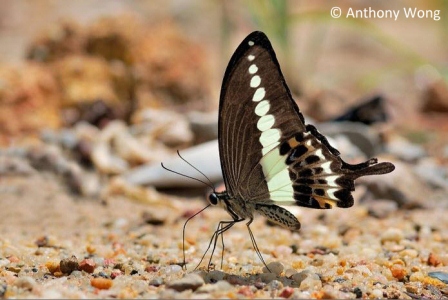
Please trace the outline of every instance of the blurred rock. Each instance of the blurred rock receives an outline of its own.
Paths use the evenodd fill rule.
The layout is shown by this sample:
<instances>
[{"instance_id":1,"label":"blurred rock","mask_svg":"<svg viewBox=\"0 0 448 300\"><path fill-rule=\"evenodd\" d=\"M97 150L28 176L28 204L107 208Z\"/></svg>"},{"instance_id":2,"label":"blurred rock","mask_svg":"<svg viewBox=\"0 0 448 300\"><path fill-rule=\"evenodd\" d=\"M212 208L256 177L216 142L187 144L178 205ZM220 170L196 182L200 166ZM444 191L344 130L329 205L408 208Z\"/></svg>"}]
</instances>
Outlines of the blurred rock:
<instances>
[{"instance_id":1,"label":"blurred rock","mask_svg":"<svg viewBox=\"0 0 448 300\"><path fill-rule=\"evenodd\" d=\"M399 207L407 208L424 207L428 207L428 199L431 194L431 191L415 173L411 166L403 162L388 157L384 159L379 158L379 161L389 161L395 165L395 170L386 176L369 176L360 178L359 182L364 184L375 194L376 198L393 200L397 203Z\"/></svg>"},{"instance_id":2,"label":"blurred rock","mask_svg":"<svg viewBox=\"0 0 448 300\"><path fill-rule=\"evenodd\" d=\"M438 164L434 158L427 158L420 160L414 168L416 174L429 185L436 188L441 188L448 192L448 168L445 167Z\"/></svg>"},{"instance_id":3,"label":"blurred rock","mask_svg":"<svg viewBox=\"0 0 448 300\"><path fill-rule=\"evenodd\" d=\"M133 46L144 37L145 30L140 18L138 16L131 14L123 14L118 17L106 16L98 19L85 29L85 51L91 55L101 57L109 61L121 61L128 65L132 65L136 59L133 53Z\"/></svg>"},{"instance_id":4,"label":"blurred rock","mask_svg":"<svg viewBox=\"0 0 448 300\"><path fill-rule=\"evenodd\" d=\"M136 125L133 125L132 130L135 134L147 136L160 141L166 145L174 148L186 145L191 144L193 140L193 134L190 128L188 120L186 116L171 110L153 109L146 109L138 111L134 116L132 121Z\"/></svg>"},{"instance_id":5,"label":"blurred rock","mask_svg":"<svg viewBox=\"0 0 448 300\"><path fill-rule=\"evenodd\" d=\"M63 114L65 123L71 125L81 120L97 125L101 125L101 118L111 119L118 118L124 118L129 109L129 91L130 87L123 87L122 91L115 83L129 81L126 68L113 68L119 64L111 65L103 58L84 55L68 55L54 63L56 73L62 92L62 105L65 110Z\"/></svg>"},{"instance_id":6,"label":"blurred rock","mask_svg":"<svg viewBox=\"0 0 448 300\"><path fill-rule=\"evenodd\" d=\"M132 54L134 58L133 70L136 77L136 89L135 94L139 101L139 107L157 107L171 105L183 106L188 103L188 109L203 109L208 107L209 103L203 100L210 98L209 83L210 78L204 48L199 44L193 43L187 39L184 33L171 22L167 21L151 26L151 30L147 31L144 37L132 45Z\"/></svg>"},{"instance_id":7,"label":"blurred rock","mask_svg":"<svg viewBox=\"0 0 448 300\"><path fill-rule=\"evenodd\" d=\"M85 46L85 40L82 27L74 21L70 20L62 20L61 22L49 23L49 27L43 32L39 34L29 46L26 55L28 59L43 62L50 62L61 58L69 54L82 53Z\"/></svg>"},{"instance_id":8,"label":"blurred rock","mask_svg":"<svg viewBox=\"0 0 448 300\"><path fill-rule=\"evenodd\" d=\"M23 158L10 156L4 156L0 154L0 176L22 175L31 175L36 173L36 170L32 167L31 166L27 160Z\"/></svg>"},{"instance_id":9,"label":"blurred rock","mask_svg":"<svg viewBox=\"0 0 448 300\"><path fill-rule=\"evenodd\" d=\"M338 135L343 135L347 137L350 141L352 143L364 153L366 157L374 157L378 153L382 152L382 144L378 134L375 129L366 125L360 123L346 122L329 122L327 123L320 123L316 125L317 129L323 134L327 136L334 137ZM345 155L344 151L341 150L342 155ZM335 145L338 150L337 146Z\"/></svg>"},{"instance_id":10,"label":"blurred rock","mask_svg":"<svg viewBox=\"0 0 448 300\"><path fill-rule=\"evenodd\" d=\"M51 71L40 65L35 63L26 63L19 67L8 67L0 66L0 144L7 144L12 137L34 134L38 134L41 128L56 128L60 127L59 110L60 104L59 99L60 93L58 85Z\"/></svg>"},{"instance_id":11,"label":"blurred rock","mask_svg":"<svg viewBox=\"0 0 448 300\"><path fill-rule=\"evenodd\" d=\"M364 101L360 104L351 107L343 114L337 117L332 120L337 122L344 121L357 122L369 125L379 122L386 122L388 118L385 106L385 98L381 95L377 95L373 97Z\"/></svg>"},{"instance_id":12,"label":"blurred rock","mask_svg":"<svg viewBox=\"0 0 448 300\"><path fill-rule=\"evenodd\" d=\"M335 145L333 146L341 153L341 157L345 160L347 161L356 160L363 160L367 158L367 157L366 153L362 152L356 145L352 143L348 136L342 134L338 134L331 137L327 137L327 139L331 145Z\"/></svg>"},{"instance_id":13,"label":"blurred rock","mask_svg":"<svg viewBox=\"0 0 448 300\"><path fill-rule=\"evenodd\" d=\"M184 177L166 170L158 163L148 164L133 169L127 172L123 176L124 180L131 184L138 185L150 185L156 187L191 187L204 186L203 183ZM202 172L213 182L218 182L222 181L222 174L220 166L218 144L215 140L180 151L183 158ZM176 172L197 178L208 182L205 178L179 157L176 155L171 155L173 156L163 159L164 166Z\"/></svg>"},{"instance_id":14,"label":"blurred rock","mask_svg":"<svg viewBox=\"0 0 448 300\"><path fill-rule=\"evenodd\" d=\"M32 167L39 171L48 171L53 172L61 176L61 178L71 192L85 196L95 196L99 194L100 190L100 184L98 174L92 172L88 173L81 168L80 165L69 158L64 153L58 145L49 145L39 144L29 148L27 156Z\"/></svg>"},{"instance_id":15,"label":"blurred rock","mask_svg":"<svg viewBox=\"0 0 448 300\"><path fill-rule=\"evenodd\" d=\"M188 113L188 117L191 129L194 134L195 138L195 144L198 144L213 140L218 138L218 113L215 111L207 113L197 111L193 111Z\"/></svg>"},{"instance_id":16,"label":"blurred rock","mask_svg":"<svg viewBox=\"0 0 448 300\"><path fill-rule=\"evenodd\" d=\"M46 63L49 70L55 70L51 77L59 94L57 98L62 106L62 118L66 125L72 125L79 121L86 121L101 128L109 121L115 119L129 120L132 113L143 108L177 107L174 109L185 110L187 103L189 109L206 109L210 102L204 100L210 98L208 68L208 64L202 45L191 41L177 27L175 23L170 21L160 22L150 25L143 23L136 15L126 14L125 15L104 17L85 27L70 21L66 21L53 24L31 44L28 54L28 59ZM47 105L40 105L40 109L47 109ZM48 87L45 91L53 91ZM46 122L53 119L47 117ZM8 128L15 129L10 124Z\"/></svg>"},{"instance_id":17,"label":"blurred rock","mask_svg":"<svg viewBox=\"0 0 448 300\"><path fill-rule=\"evenodd\" d=\"M413 144L402 137L398 136L392 136L388 142L386 148L388 153L390 153L394 155L400 159L405 161L412 162L417 160L427 155L425 150L421 146Z\"/></svg>"},{"instance_id":18,"label":"blurred rock","mask_svg":"<svg viewBox=\"0 0 448 300\"><path fill-rule=\"evenodd\" d=\"M367 206L368 211L369 215L380 219L386 218L397 211L398 207L398 203L390 200L372 199L374 200L363 202L363 205Z\"/></svg>"},{"instance_id":19,"label":"blurred rock","mask_svg":"<svg viewBox=\"0 0 448 300\"><path fill-rule=\"evenodd\" d=\"M448 87L445 81L439 80L428 85L424 92L423 99L424 103L421 109L424 112L435 112L444 113L448 112Z\"/></svg>"},{"instance_id":20,"label":"blurred rock","mask_svg":"<svg viewBox=\"0 0 448 300\"><path fill-rule=\"evenodd\" d=\"M448 284L448 273L446 272L429 272L428 275L429 276L433 278L437 278L438 279L446 284Z\"/></svg>"},{"instance_id":21,"label":"blurred rock","mask_svg":"<svg viewBox=\"0 0 448 300\"><path fill-rule=\"evenodd\" d=\"M119 174L127 170L132 165L148 162L161 161L166 155L164 150L159 147L148 147L129 133L128 128L123 122L117 120L112 122L101 131L94 143L92 151L92 161L99 171L106 174Z\"/></svg>"}]
</instances>

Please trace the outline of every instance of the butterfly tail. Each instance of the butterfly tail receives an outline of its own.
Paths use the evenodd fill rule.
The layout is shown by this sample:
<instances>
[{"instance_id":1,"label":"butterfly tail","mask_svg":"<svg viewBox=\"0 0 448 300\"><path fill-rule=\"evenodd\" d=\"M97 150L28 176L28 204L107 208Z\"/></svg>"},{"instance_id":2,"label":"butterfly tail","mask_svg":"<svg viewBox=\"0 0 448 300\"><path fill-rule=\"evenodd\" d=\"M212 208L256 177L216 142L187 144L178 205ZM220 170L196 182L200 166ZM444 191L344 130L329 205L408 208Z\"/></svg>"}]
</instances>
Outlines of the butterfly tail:
<instances>
[{"instance_id":1,"label":"butterfly tail","mask_svg":"<svg viewBox=\"0 0 448 300\"><path fill-rule=\"evenodd\" d=\"M363 176L372 175L377 175L386 174L392 172L396 167L391 163L387 162L378 163L377 158L373 158L363 163L353 165L346 163L342 160L342 170L347 170L346 176L347 175L353 179L355 179Z\"/></svg>"}]
</instances>

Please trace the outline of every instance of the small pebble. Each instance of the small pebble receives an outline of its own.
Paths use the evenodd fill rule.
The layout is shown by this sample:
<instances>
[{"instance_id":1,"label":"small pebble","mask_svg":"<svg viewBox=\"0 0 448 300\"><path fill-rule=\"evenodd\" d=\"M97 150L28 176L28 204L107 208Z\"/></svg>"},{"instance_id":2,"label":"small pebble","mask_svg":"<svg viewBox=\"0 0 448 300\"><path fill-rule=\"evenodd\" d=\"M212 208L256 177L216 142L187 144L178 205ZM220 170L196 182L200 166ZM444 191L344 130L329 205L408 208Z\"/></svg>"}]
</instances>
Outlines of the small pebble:
<instances>
[{"instance_id":1,"label":"small pebble","mask_svg":"<svg viewBox=\"0 0 448 300\"><path fill-rule=\"evenodd\" d=\"M259 275L259 276L262 282L267 283L271 282L271 281L276 279L277 277L277 275L273 273L262 273L260 274Z\"/></svg>"},{"instance_id":2,"label":"small pebble","mask_svg":"<svg viewBox=\"0 0 448 300\"><path fill-rule=\"evenodd\" d=\"M166 284L166 287L177 291L180 292L184 291L189 289L194 291L204 284L204 280L199 275L195 274L189 274L184 277L180 279L174 280Z\"/></svg>"},{"instance_id":3,"label":"small pebble","mask_svg":"<svg viewBox=\"0 0 448 300\"><path fill-rule=\"evenodd\" d=\"M429 272L428 275L429 276L433 278L439 279L441 281L447 284L448 284L448 273L446 272Z\"/></svg>"},{"instance_id":4,"label":"small pebble","mask_svg":"<svg viewBox=\"0 0 448 300\"><path fill-rule=\"evenodd\" d=\"M157 287L162 285L163 283L163 279L159 277L152 279L149 283L150 286L155 286Z\"/></svg>"},{"instance_id":5,"label":"small pebble","mask_svg":"<svg viewBox=\"0 0 448 300\"><path fill-rule=\"evenodd\" d=\"M306 278L313 275L312 274L309 270L305 270L303 271L302 271L293 275L292 275L291 279L298 283L300 285L301 282Z\"/></svg>"},{"instance_id":6,"label":"small pebble","mask_svg":"<svg viewBox=\"0 0 448 300\"><path fill-rule=\"evenodd\" d=\"M241 276L235 275L227 275L225 278L226 281L232 285L247 285L248 283L248 282L247 278Z\"/></svg>"},{"instance_id":7,"label":"small pebble","mask_svg":"<svg viewBox=\"0 0 448 300\"><path fill-rule=\"evenodd\" d=\"M417 251L413 249L405 249L403 250L399 253L401 257L405 257L416 258L418 255L418 251Z\"/></svg>"},{"instance_id":8,"label":"small pebble","mask_svg":"<svg viewBox=\"0 0 448 300\"><path fill-rule=\"evenodd\" d=\"M300 288L303 289L305 289L318 290L322 288L322 282L317 274L314 274L314 276L308 277L303 280L300 284Z\"/></svg>"},{"instance_id":9,"label":"small pebble","mask_svg":"<svg viewBox=\"0 0 448 300\"><path fill-rule=\"evenodd\" d=\"M431 266L437 266L442 263L440 261L438 257L438 256L433 253L430 253L427 260L427 264Z\"/></svg>"},{"instance_id":10,"label":"small pebble","mask_svg":"<svg viewBox=\"0 0 448 300\"><path fill-rule=\"evenodd\" d=\"M371 293L371 298L380 299L384 298L383 293L383 291L379 289L374 289Z\"/></svg>"},{"instance_id":11,"label":"small pebble","mask_svg":"<svg viewBox=\"0 0 448 300\"><path fill-rule=\"evenodd\" d=\"M15 263L20 261L20 260L17 256L13 255L11 256L9 256L8 259L10 263Z\"/></svg>"},{"instance_id":12,"label":"small pebble","mask_svg":"<svg viewBox=\"0 0 448 300\"><path fill-rule=\"evenodd\" d=\"M105 259L101 257L96 257L96 256L92 258L96 266L98 266L103 267L105 264Z\"/></svg>"},{"instance_id":13,"label":"small pebble","mask_svg":"<svg viewBox=\"0 0 448 300\"><path fill-rule=\"evenodd\" d=\"M282 290L282 291L279 295L279 297L285 298L289 298L294 293L294 289L291 287L287 287Z\"/></svg>"},{"instance_id":14,"label":"small pebble","mask_svg":"<svg viewBox=\"0 0 448 300\"><path fill-rule=\"evenodd\" d=\"M24 276L24 277L19 278L15 281L14 285L19 288L25 289L31 291L36 285L36 280L33 278L28 276Z\"/></svg>"},{"instance_id":15,"label":"small pebble","mask_svg":"<svg viewBox=\"0 0 448 300\"><path fill-rule=\"evenodd\" d=\"M164 224L165 223L165 219L161 216L156 214L155 212L149 211L144 211L142 214L142 218L145 223L150 225L159 226Z\"/></svg>"},{"instance_id":16,"label":"small pebble","mask_svg":"<svg viewBox=\"0 0 448 300\"><path fill-rule=\"evenodd\" d=\"M10 264L10 261L7 259L1 258L0 256L0 268L2 268Z\"/></svg>"},{"instance_id":17,"label":"small pebble","mask_svg":"<svg viewBox=\"0 0 448 300\"><path fill-rule=\"evenodd\" d=\"M283 264L282 264L279 262L271 262L266 266L269 268L263 267L262 272L265 273L273 273L277 275L279 275L283 272L284 268Z\"/></svg>"},{"instance_id":18,"label":"small pebble","mask_svg":"<svg viewBox=\"0 0 448 300\"><path fill-rule=\"evenodd\" d=\"M411 282L406 284L406 291L410 293L416 294L420 294L422 290L422 284L419 282Z\"/></svg>"},{"instance_id":19,"label":"small pebble","mask_svg":"<svg viewBox=\"0 0 448 300\"><path fill-rule=\"evenodd\" d=\"M298 283L301 289L318 289L322 288L322 283L319 276L316 274L308 270L304 270L304 271L298 273L292 276L291 279Z\"/></svg>"},{"instance_id":20,"label":"small pebble","mask_svg":"<svg viewBox=\"0 0 448 300\"><path fill-rule=\"evenodd\" d=\"M246 285L247 286L242 286L237 292L237 294L243 295L246 298L253 298L254 296L254 292L251 287Z\"/></svg>"},{"instance_id":21,"label":"small pebble","mask_svg":"<svg viewBox=\"0 0 448 300\"><path fill-rule=\"evenodd\" d=\"M72 271L77 270L78 270L79 264L77 259L76 256L73 255L69 258L67 258L60 261L60 271L65 274L70 274Z\"/></svg>"},{"instance_id":22,"label":"small pebble","mask_svg":"<svg viewBox=\"0 0 448 300\"><path fill-rule=\"evenodd\" d=\"M392 276L399 280L402 280L408 273L404 266L403 266L399 264L395 264L390 267L390 270L392 274Z\"/></svg>"},{"instance_id":23,"label":"small pebble","mask_svg":"<svg viewBox=\"0 0 448 300\"><path fill-rule=\"evenodd\" d=\"M176 274L182 271L182 267L178 265L169 265L171 266L167 266L165 269L166 274Z\"/></svg>"},{"instance_id":24,"label":"small pebble","mask_svg":"<svg viewBox=\"0 0 448 300\"><path fill-rule=\"evenodd\" d=\"M356 296L356 298L362 298L363 293L361 289L359 287L355 287L353 290L353 292Z\"/></svg>"},{"instance_id":25,"label":"small pebble","mask_svg":"<svg viewBox=\"0 0 448 300\"><path fill-rule=\"evenodd\" d=\"M226 291L231 289L234 287L231 284L224 280L222 280L218 281L215 285L218 289L218 290L222 291Z\"/></svg>"},{"instance_id":26,"label":"small pebble","mask_svg":"<svg viewBox=\"0 0 448 300\"><path fill-rule=\"evenodd\" d=\"M122 275L124 273L121 270L117 269L113 269L110 275L111 279L115 279L117 277Z\"/></svg>"},{"instance_id":27,"label":"small pebble","mask_svg":"<svg viewBox=\"0 0 448 300\"><path fill-rule=\"evenodd\" d=\"M0 284L0 297L3 298L6 293L7 289L7 285L5 284Z\"/></svg>"},{"instance_id":28,"label":"small pebble","mask_svg":"<svg viewBox=\"0 0 448 300\"><path fill-rule=\"evenodd\" d=\"M299 273L294 269L290 268L289 268L285 270L285 277L289 278L295 274Z\"/></svg>"},{"instance_id":29,"label":"small pebble","mask_svg":"<svg viewBox=\"0 0 448 300\"><path fill-rule=\"evenodd\" d=\"M85 259L81 261L79 265L79 270L84 271L88 273L93 273L96 265L95 266L95 261L94 263L93 259Z\"/></svg>"},{"instance_id":30,"label":"small pebble","mask_svg":"<svg viewBox=\"0 0 448 300\"><path fill-rule=\"evenodd\" d=\"M108 289L113 285L113 281L110 279L99 277L98 278L94 278L90 280L90 285L98 289Z\"/></svg>"},{"instance_id":31,"label":"small pebble","mask_svg":"<svg viewBox=\"0 0 448 300\"><path fill-rule=\"evenodd\" d=\"M279 290L283 288L283 283L277 280L273 280L267 284L268 289L271 290Z\"/></svg>"},{"instance_id":32,"label":"small pebble","mask_svg":"<svg viewBox=\"0 0 448 300\"><path fill-rule=\"evenodd\" d=\"M382 243L386 242L387 241L400 242L403 238L403 234L402 230L395 228L390 228L386 230L386 231L382 233L380 238Z\"/></svg>"},{"instance_id":33,"label":"small pebble","mask_svg":"<svg viewBox=\"0 0 448 300\"><path fill-rule=\"evenodd\" d=\"M228 291L232 289L233 287L230 283L224 280L221 280L214 284L206 284L202 286L196 290L196 293L208 293L208 294L219 291L222 292Z\"/></svg>"},{"instance_id":34,"label":"small pebble","mask_svg":"<svg viewBox=\"0 0 448 300\"><path fill-rule=\"evenodd\" d=\"M223 280L226 274L221 271L217 270L212 270L214 271L211 271L207 274L206 275L204 279L206 283L215 283L221 280Z\"/></svg>"},{"instance_id":35,"label":"small pebble","mask_svg":"<svg viewBox=\"0 0 448 300\"><path fill-rule=\"evenodd\" d=\"M82 272L78 270L74 270L74 272L73 270L69 276L73 278L81 278L83 276Z\"/></svg>"},{"instance_id":36,"label":"small pebble","mask_svg":"<svg viewBox=\"0 0 448 300\"><path fill-rule=\"evenodd\" d=\"M159 266L155 265L149 265L145 267L145 271L150 273L155 272L157 272L159 270Z\"/></svg>"}]
</instances>

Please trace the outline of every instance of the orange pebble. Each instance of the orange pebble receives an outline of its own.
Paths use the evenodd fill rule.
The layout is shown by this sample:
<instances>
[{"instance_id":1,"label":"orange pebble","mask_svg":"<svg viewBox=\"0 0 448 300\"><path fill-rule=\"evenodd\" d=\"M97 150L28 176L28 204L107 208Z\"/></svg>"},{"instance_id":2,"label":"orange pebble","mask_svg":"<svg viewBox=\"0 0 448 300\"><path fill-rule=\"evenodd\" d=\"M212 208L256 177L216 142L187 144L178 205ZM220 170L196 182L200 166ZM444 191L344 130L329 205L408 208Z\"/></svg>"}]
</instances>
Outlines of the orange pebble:
<instances>
[{"instance_id":1,"label":"orange pebble","mask_svg":"<svg viewBox=\"0 0 448 300\"><path fill-rule=\"evenodd\" d=\"M104 278L92 278L90 282L91 286L92 286L99 289L109 289L113 284L113 280Z\"/></svg>"},{"instance_id":2,"label":"orange pebble","mask_svg":"<svg viewBox=\"0 0 448 300\"><path fill-rule=\"evenodd\" d=\"M390 268L392 275L399 280L401 280L407 275L407 271L406 270L402 265L398 264L395 264L390 267Z\"/></svg>"},{"instance_id":3,"label":"orange pebble","mask_svg":"<svg viewBox=\"0 0 448 300\"><path fill-rule=\"evenodd\" d=\"M45 263L45 265L48 269L50 273L54 275L56 271L57 272L60 272L60 263L56 261L49 261Z\"/></svg>"}]
</instances>

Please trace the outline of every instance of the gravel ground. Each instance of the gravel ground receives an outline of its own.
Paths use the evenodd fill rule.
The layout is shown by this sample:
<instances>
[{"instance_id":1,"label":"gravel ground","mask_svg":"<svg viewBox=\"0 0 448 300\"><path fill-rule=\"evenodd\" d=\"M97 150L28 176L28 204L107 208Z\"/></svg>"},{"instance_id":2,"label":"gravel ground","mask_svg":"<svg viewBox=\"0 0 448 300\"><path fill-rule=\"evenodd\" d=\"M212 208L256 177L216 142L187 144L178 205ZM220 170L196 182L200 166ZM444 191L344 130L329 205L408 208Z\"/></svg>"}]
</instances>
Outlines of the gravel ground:
<instances>
[{"instance_id":1,"label":"gravel ground","mask_svg":"<svg viewBox=\"0 0 448 300\"><path fill-rule=\"evenodd\" d=\"M182 227L187 217L204 206L202 199L181 199L154 193L151 205L131 201L125 197L112 197L105 202L76 198L66 191L60 180L50 173L40 173L29 176L1 178L2 198L0 237L0 296L6 298L255 298L283 297L288 298L446 298L448 293L446 277L448 270L448 255L445 250L448 239L446 210L397 210L385 217L379 218L372 215L367 207L357 203L351 209L336 209L324 212L297 208L294 212L302 223L301 232L292 232L268 225L260 215L251 226L264 259L268 263L271 273L266 270L254 251L245 224L238 224L224 235L225 249L222 269L220 265L222 247L220 242L213 258L211 271L207 271L208 255L196 271L193 270L200 260L219 221L228 218L225 212L215 208L209 209L189 222L187 229L186 247L187 271L182 270Z\"/></svg>"}]
</instances>

